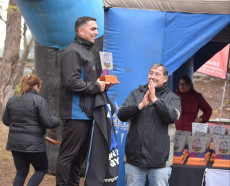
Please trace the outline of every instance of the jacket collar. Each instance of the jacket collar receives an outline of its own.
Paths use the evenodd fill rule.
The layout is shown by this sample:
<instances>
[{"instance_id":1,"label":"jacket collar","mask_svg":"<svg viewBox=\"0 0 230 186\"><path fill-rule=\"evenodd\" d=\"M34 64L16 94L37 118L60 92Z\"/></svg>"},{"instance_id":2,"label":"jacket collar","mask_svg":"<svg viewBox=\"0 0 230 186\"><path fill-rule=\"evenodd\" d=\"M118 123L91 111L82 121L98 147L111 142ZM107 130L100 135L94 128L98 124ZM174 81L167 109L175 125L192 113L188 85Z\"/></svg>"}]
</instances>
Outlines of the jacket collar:
<instances>
[{"instance_id":1,"label":"jacket collar","mask_svg":"<svg viewBox=\"0 0 230 186\"><path fill-rule=\"evenodd\" d=\"M93 46L95 44L77 35L75 37L74 43L75 42L81 45L88 50L90 50Z\"/></svg>"},{"instance_id":2,"label":"jacket collar","mask_svg":"<svg viewBox=\"0 0 230 186\"><path fill-rule=\"evenodd\" d=\"M190 89L186 92L180 92L180 90L179 89L174 92L180 94L181 94L185 95L183 94L192 94L197 93L197 91L192 89L193 88Z\"/></svg>"},{"instance_id":3,"label":"jacket collar","mask_svg":"<svg viewBox=\"0 0 230 186\"><path fill-rule=\"evenodd\" d=\"M157 87L155 88L156 94L157 97L161 97L161 95L167 91L168 91L168 89L165 83L162 87ZM145 94L148 90L148 84L144 85L141 85L139 88L140 90L145 92Z\"/></svg>"},{"instance_id":4,"label":"jacket collar","mask_svg":"<svg viewBox=\"0 0 230 186\"><path fill-rule=\"evenodd\" d=\"M38 96L38 92L36 90L32 89L31 88L28 92L35 94L37 94Z\"/></svg>"}]
</instances>

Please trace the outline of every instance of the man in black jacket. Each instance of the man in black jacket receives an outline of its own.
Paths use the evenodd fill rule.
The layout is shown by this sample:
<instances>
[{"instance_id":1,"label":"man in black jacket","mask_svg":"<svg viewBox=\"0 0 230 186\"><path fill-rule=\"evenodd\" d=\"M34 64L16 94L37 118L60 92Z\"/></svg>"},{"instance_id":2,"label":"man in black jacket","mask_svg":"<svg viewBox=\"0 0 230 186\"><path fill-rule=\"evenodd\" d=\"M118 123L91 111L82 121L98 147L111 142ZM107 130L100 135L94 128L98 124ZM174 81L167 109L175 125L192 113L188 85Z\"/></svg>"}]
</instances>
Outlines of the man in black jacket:
<instances>
[{"instance_id":1,"label":"man in black jacket","mask_svg":"<svg viewBox=\"0 0 230 186\"><path fill-rule=\"evenodd\" d=\"M103 92L109 83L98 80L97 66L94 55L90 52L90 48L94 45L95 38L98 34L98 27L95 19L91 17L81 17L76 20L75 26L76 36L74 41L63 53L61 60L61 79L59 107L60 117L63 121L62 140L56 166L56 182L58 186L75 185L79 185L80 171L81 166L88 152L91 133L91 128L93 120L92 113L95 96L98 93Z\"/></svg>"},{"instance_id":2,"label":"man in black jacket","mask_svg":"<svg viewBox=\"0 0 230 186\"><path fill-rule=\"evenodd\" d=\"M148 84L139 86L139 88L131 92L128 97L119 109L117 115L120 120L124 122L129 120L130 127L127 136L125 148L126 162L125 166L126 178L126 186L145 186L146 176L148 176L149 184L151 186L164 186L168 185L168 180L171 174L171 167L166 164L169 157L170 149L170 138L168 134L168 127L179 119L181 109L180 102L180 98L168 89L165 84L168 79L168 71L164 64L158 63L153 65L150 69L148 77Z\"/></svg>"}]
</instances>

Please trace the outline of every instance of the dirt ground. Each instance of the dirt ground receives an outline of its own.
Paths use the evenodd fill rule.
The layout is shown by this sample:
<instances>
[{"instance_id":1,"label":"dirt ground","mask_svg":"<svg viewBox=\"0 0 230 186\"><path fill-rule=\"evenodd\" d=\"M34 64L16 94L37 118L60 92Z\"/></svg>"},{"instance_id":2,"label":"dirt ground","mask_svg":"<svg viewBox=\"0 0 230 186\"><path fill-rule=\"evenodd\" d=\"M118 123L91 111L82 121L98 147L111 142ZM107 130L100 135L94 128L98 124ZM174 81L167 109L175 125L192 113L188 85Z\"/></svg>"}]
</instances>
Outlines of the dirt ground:
<instances>
[{"instance_id":1,"label":"dirt ground","mask_svg":"<svg viewBox=\"0 0 230 186\"><path fill-rule=\"evenodd\" d=\"M225 80L197 73L195 73L194 76L194 84L195 88L198 92L202 93L205 98L209 103L213 109L213 113L211 119L214 119L219 118L219 115L222 98L224 85ZM6 143L8 134L8 127L4 126L0 121L0 186L7 186L12 185L13 180L16 172L15 169L13 162L11 153L10 152L5 150ZM230 80L228 80L225 93L223 104L222 113L221 117L224 118L230 119ZM41 186L55 186L56 182L55 180L55 176L47 174L40 185ZM33 174L33 168L31 168L30 172L28 177L29 177ZM83 179L81 179L81 186L83 186ZM27 177L27 179L26 184L28 180L28 178Z\"/></svg>"},{"instance_id":2,"label":"dirt ground","mask_svg":"<svg viewBox=\"0 0 230 186\"><path fill-rule=\"evenodd\" d=\"M217 118L220 118L220 113L222 100L224 89L224 85L226 80L199 73L194 73L194 87L197 92L200 92L211 106L213 110L210 120L213 120ZM221 118L226 119L230 119L230 78L228 73L228 79L226 85L222 107Z\"/></svg>"}]
</instances>

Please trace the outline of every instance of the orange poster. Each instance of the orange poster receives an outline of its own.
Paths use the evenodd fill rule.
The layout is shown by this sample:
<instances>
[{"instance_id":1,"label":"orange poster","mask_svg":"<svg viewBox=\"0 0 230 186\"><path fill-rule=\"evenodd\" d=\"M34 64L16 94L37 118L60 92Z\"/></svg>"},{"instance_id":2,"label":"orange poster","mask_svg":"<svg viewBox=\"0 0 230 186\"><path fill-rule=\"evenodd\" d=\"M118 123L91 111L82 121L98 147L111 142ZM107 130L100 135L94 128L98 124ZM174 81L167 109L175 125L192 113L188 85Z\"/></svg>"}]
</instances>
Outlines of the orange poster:
<instances>
[{"instance_id":1,"label":"orange poster","mask_svg":"<svg viewBox=\"0 0 230 186\"><path fill-rule=\"evenodd\" d=\"M228 62L229 52L229 45L228 45L216 54L209 60L197 70L198 72L206 74L217 77L224 79L226 79L227 66Z\"/></svg>"}]
</instances>

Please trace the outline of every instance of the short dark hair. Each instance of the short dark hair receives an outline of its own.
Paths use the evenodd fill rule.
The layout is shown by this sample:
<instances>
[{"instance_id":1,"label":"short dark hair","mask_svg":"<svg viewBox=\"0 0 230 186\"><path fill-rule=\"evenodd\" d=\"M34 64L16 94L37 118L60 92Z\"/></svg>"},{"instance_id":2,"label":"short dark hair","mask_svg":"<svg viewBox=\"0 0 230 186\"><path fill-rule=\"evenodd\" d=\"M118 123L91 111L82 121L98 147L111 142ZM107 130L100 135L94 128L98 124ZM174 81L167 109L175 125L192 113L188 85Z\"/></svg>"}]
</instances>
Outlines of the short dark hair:
<instances>
[{"instance_id":1,"label":"short dark hair","mask_svg":"<svg viewBox=\"0 0 230 186\"><path fill-rule=\"evenodd\" d=\"M160 67L160 65L163 69L163 75L164 77L168 77L168 72L167 68L164 64L160 63L156 63L152 65L150 69L151 71L151 68L155 67L153 68Z\"/></svg>"},{"instance_id":2,"label":"short dark hair","mask_svg":"<svg viewBox=\"0 0 230 186\"><path fill-rule=\"evenodd\" d=\"M91 20L96 21L96 19L92 17L87 16L83 16L83 17L78 18L75 23L75 32L77 33L80 26L82 26L82 25L87 23L87 22Z\"/></svg>"}]
</instances>

